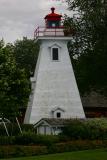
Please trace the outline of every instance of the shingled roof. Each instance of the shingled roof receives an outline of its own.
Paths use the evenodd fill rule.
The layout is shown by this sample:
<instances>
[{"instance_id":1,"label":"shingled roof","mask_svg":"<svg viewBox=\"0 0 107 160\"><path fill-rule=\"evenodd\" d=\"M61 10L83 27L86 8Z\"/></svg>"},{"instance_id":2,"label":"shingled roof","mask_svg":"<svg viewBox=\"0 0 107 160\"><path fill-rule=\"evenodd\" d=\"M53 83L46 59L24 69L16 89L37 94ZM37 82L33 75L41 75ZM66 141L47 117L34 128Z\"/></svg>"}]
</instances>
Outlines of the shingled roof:
<instances>
[{"instance_id":1,"label":"shingled roof","mask_svg":"<svg viewBox=\"0 0 107 160\"><path fill-rule=\"evenodd\" d=\"M69 124L69 122L70 124L73 119L64 119L58 118L60 119L56 118L42 118L40 121L35 124L34 123L34 127L36 127L42 124L43 124L44 121L47 125L52 126L64 126Z\"/></svg>"},{"instance_id":2,"label":"shingled roof","mask_svg":"<svg viewBox=\"0 0 107 160\"><path fill-rule=\"evenodd\" d=\"M56 118L44 118L45 121L51 125L63 125L67 124L71 122L71 119L64 119L58 118L60 119Z\"/></svg>"}]
</instances>

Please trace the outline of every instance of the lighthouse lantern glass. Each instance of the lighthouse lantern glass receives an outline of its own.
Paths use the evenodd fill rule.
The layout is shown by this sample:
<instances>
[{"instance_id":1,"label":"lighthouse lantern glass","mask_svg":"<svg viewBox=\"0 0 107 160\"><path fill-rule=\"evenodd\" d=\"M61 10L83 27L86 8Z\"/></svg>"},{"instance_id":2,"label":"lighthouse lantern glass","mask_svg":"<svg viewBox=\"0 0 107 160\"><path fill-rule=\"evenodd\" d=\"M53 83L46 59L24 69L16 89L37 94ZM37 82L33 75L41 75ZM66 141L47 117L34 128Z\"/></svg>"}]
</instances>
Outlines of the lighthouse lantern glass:
<instances>
[{"instance_id":1,"label":"lighthouse lantern glass","mask_svg":"<svg viewBox=\"0 0 107 160\"><path fill-rule=\"evenodd\" d=\"M46 27L49 28L59 28L61 25L61 19L62 15L54 13L55 8L51 8L52 13L48 14L45 18L46 22Z\"/></svg>"}]
</instances>

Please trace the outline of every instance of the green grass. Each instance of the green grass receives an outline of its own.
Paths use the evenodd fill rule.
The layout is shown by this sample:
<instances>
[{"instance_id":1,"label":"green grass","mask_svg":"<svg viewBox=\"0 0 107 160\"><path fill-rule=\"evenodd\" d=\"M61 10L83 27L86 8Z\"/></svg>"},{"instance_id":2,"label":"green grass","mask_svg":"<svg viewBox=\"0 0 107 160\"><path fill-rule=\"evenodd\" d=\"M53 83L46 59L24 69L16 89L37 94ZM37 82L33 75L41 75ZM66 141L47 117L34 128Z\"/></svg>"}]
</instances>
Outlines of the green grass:
<instances>
[{"instance_id":1,"label":"green grass","mask_svg":"<svg viewBox=\"0 0 107 160\"><path fill-rule=\"evenodd\" d=\"M100 150L91 150L85 151L69 152L65 153L53 154L40 156L28 157L15 158L7 159L10 160L107 160L107 149L100 149L102 150L98 149ZM0 159L3 160L7 160L5 159Z\"/></svg>"}]
</instances>

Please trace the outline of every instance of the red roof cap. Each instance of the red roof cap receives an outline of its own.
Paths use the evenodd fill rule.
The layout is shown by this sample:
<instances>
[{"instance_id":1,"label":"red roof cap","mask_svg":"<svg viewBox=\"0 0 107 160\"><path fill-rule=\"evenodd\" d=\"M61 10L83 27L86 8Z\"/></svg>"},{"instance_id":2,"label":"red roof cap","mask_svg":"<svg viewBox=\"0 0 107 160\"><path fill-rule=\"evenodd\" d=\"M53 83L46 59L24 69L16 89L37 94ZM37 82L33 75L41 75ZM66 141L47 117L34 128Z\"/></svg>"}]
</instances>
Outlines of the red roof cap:
<instances>
[{"instance_id":1,"label":"red roof cap","mask_svg":"<svg viewBox=\"0 0 107 160\"><path fill-rule=\"evenodd\" d=\"M55 11L55 8L53 6L51 9L51 13L45 16L46 17L44 18L49 20L55 18L56 20L60 20L62 16L63 15L57 14L53 11Z\"/></svg>"}]
</instances>

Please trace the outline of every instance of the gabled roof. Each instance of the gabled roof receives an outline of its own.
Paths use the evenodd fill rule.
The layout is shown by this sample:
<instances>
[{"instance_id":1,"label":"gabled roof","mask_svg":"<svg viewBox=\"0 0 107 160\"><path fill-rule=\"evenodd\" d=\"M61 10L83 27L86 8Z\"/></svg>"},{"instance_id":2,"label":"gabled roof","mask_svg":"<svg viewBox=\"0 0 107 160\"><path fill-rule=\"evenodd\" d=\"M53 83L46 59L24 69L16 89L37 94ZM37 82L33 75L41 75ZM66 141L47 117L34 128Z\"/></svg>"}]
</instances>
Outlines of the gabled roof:
<instances>
[{"instance_id":1,"label":"gabled roof","mask_svg":"<svg viewBox=\"0 0 107 160\"><path fill-rule=\"evenodd\" d=\"M49 46L49 48L51 48L55 46L59 47L57 48L61 48L61 46L59 44L55 43Z\"/></svg>"},{"instance_id":2,"label":"gabled roof","mask_svg":"<svg viewBox=\"0 0 107 160\"><path fill-rule=\"evenodd\" d=\"M65 110L59 107L54 107L52 110L52 112L54 112L58 110L61 110L59 111L65 112Z\"/></svg>"},{"instance_id":3,"label":"gabled roof","mask_svg":"<svg viewBox=\"0 0 107 160\"><path fill-rule=\"evenodd\" d=\"M68 125L72 120L73 119L69 119L55 118L43 118L35 124L34 125L35 128L43 124L43 123L48 126L55 127L53 126L58 127Z\"/></svg>"}]
</instances>

